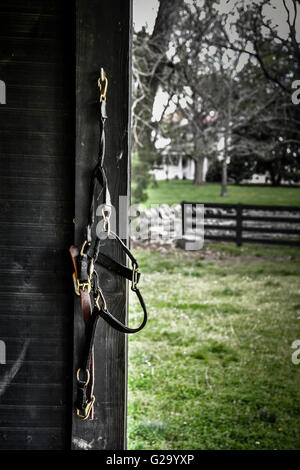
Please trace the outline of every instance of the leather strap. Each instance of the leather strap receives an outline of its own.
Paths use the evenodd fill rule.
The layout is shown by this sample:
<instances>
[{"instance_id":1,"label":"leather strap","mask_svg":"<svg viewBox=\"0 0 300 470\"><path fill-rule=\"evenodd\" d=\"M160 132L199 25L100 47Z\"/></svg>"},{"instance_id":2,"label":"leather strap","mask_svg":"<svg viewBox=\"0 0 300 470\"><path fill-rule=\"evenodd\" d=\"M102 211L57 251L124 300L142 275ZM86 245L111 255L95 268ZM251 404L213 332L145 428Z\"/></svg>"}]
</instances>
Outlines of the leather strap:
<instances>
[{"instance_id":1,"label":"leather strap","mask_svg":"<svg viewBox=\"0 0 300 470\"><path fill-rule=\"evenodd\" d=\"M111 271L112 271L121 276L131 281L133 277L133 270L122 264L116 261L107 255L102 254L104 253L99 253L97 261L100 265ZM139 282L140 277L140 273L138 271L137 276Z\"/></svg>"},{"instance_id":2,"label":"leather strap","mask_svg":"<svg viewBox=\"0 0 300 470\"><path fill-rule=\"evenodd\" d=\"M88 403L92 400L94 387L94 352L92 347L88 370L89 372L89 381L87 386L82 387L80 382L78 388L78 396L77 401L81 401L80 402L82 406L80 408L76 407L82 414ZM82 316L87 329L92 313L92 309L90 296L88 290L79 288ZM80 271L84 278L82 281L86 281L86 276L85 271L87 271L87 266L85 270L84 267L87 261L85 257L83 257L83 261L79 261L80 258L82 258L79 254L79 250L76 246L71 246L69 250L73 264L76 276L78 279L78 265L81 267ZM91 407L89 415L92 420L94 416L94 410L92 405Z\"/></svg>"},{"instance_id":3,"label":"leather strap","mask_svg":"<svg viewBox=\"0 0 300 470\"><path fill-rule=\"evenodd\" d=\"M100 317L106 321L111 326L119 332L129 334L138 332L145 326L147 319L146 307L139 290L135 289L144 311L144 318L142 323L139 327L134 329L126 326L118 320L106 309L102 306L99 308L95 306L86 326L86 337L84 349L82 357L80 370L86 373L86 371L90 370L93 359L93 348L98 322ZM94 397L88 388L90 385L90 380L80 380L78 376L77 381L77 397L76 402L77 412L79 416L85 416L88 405L93 402ZM92 405L91 412L93 407Z\"/></svg>"},{"instance_id":4,"label":"leather strap","mask_svg":"<svg viewBox=\"0 0 300 470\"><path fill-rule=\"evenodd\" d=\"M138 297L143 310L144 315L143 320L139 327L135 328L132 328L128 327L117 319L107 310L101 309L98 313L108 324L121 333L130 334L136 333L143 329L147 321L147 313L145 304L139 289L135 289L135 293L136 293Z\"/></svg>"}]
</instances>

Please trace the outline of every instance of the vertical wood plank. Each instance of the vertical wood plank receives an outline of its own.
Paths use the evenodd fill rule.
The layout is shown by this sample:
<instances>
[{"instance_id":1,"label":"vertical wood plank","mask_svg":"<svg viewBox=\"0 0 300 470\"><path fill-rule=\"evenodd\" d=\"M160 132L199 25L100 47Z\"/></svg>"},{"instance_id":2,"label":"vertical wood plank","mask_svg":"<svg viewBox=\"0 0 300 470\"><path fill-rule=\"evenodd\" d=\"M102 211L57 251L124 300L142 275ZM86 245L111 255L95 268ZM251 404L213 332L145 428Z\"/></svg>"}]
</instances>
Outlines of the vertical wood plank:
<instances>
[{"instance_id":1,"label":"vertical wood plank","mask_svg":"<svg viewBox=\"0 0 300 470\"><path fill-rule=\"evenodd\" d=\"M130 49L131 27L131 0L101 0L76 0L76 7L76 177L75 200L76 213L75 234L75 244L80 245L83 240L88 211L88 189L91 172L96 163L99 138L98 109L97 102L99 95L97 84L100 67L105 69L109 82L107 96L106 152L105 164L113 204L118 213L119 195L129 196L129 171L128 151L129 147ZM72 411L72 448L81 450L102 449L123 449L125 444L126 410L126 382L127 376L126 337L110 327L100 319L95 342L95 420L80 421ZM124 322L127 313L126 284L120 278L99 268L100 281L110 309L113 315ZM79 299L75 299L74 330L74 376L77 369L84 336L84 329ZM113 240L107 240L102 249L119 261L124 262L123 256ZM75 379L73 400L75 401Z\"/></svg>"}]
</instances>

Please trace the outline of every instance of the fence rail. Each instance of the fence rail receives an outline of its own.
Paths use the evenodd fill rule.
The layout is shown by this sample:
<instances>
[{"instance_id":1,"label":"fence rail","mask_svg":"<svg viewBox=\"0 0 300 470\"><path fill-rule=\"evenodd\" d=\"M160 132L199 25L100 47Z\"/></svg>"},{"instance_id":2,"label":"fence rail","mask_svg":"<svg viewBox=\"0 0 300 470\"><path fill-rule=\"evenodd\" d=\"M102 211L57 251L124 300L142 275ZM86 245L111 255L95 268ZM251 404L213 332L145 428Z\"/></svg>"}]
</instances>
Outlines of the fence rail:
<instances>
[{"instance_id":1,"label":"fence rail","mask_svg":"<svg viewBox=\"0 0 300 470\"><path fill-rule=\"evenodd\" d=\"M215 204L209 203L204 205L204 238L214 240L235 242L239 247L244 243L254 243L273 244L295 246L300 246L300 206L270 206L256 205L234 204ZM183 201L181 204L182 210L182 236L193 235L198 236L195 232L196 225L195 221L196 207L199 203Z\"/></svg>"}]
</instances>

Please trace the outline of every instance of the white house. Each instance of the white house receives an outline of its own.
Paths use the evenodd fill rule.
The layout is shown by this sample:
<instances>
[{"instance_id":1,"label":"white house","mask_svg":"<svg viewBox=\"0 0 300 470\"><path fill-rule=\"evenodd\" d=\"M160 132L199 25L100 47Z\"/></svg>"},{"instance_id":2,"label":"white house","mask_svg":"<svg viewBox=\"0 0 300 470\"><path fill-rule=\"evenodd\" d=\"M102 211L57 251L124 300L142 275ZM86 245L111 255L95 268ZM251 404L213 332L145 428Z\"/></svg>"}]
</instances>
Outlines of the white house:
<instances>
[{"instance_id":1,"label":"white house","mask_svg":"<svg viewBox=\"0 0 300 470\"><path fill-rule=\"evenodd\" d=\"M195 164L191 157L187 157L172 155L164 155L161 164L156 164L151 172L154 176L156 180L182 179L194 180Z\"/></svg>"}]
</instances>

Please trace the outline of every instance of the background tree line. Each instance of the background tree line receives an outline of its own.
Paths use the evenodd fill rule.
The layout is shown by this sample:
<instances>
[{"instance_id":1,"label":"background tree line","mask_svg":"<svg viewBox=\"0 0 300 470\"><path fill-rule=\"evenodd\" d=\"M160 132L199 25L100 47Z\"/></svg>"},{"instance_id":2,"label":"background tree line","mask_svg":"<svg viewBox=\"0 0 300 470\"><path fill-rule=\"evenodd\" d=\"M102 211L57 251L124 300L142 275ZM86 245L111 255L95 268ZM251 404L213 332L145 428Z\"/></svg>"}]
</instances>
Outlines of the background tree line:
<instances>
[{"instance_id":1,"label":"background tree line","mask_svg":"<svg viewBox=\"0 0 300 470\"><path fill-rule=\"evenodd\" d=\"M207 176L211 181L221 181L221 195L226 196L228 178L238 183L243 179L251 177L255 172L268 172L273 185L278 184L284 179L294 183L300 180L300 125L299 107L292 103L292 83L299 78L300 54L298 25L299 21L299 0L258 0L250 2L239 0L221 0L214 2L210 0L160 0L155 26L151 35L144 30L134 33L133 70L134 95L133 104L133 141L134 161L133 168L133 197L141 202L146 196L145 191L150 180L149 171L164 153L191 157L195 163L195 184L203 184L203 165L205 157L212 162ZM153 104L158 92L164 92L167 99L159 120L153 118ZM167 143L164 148L157 149L158 141Z\"/></svg>"}]
</instances>

